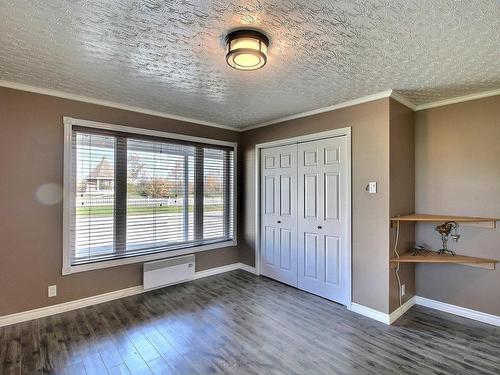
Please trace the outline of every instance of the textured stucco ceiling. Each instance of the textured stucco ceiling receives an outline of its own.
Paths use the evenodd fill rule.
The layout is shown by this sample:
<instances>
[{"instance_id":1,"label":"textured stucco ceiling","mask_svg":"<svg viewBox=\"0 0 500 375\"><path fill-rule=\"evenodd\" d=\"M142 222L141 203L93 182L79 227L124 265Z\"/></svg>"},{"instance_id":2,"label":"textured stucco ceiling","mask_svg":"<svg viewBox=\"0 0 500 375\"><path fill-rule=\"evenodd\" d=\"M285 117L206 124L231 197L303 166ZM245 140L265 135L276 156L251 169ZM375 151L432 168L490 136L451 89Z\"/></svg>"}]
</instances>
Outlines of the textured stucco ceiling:
<instances>
[{"instance_id":1,"label":"textured stucco ceiling","mask_svg":"<svg viewBox=\"0 0 500 375\"><path fill-rule=\"evenodd\" d=\"M0 79L67 92L226 125L241 127L327 106L393 88L417 105L481 91L500 88L500 1L414 0L279 1L255 0L247 1L225 0L214 1L122 0L2 0L0 4ZM271 41L268 65L259 71L243 72L232 69L225 64L223 38L230 29L248 26L264 31Z\"/></svg>"}]
</instances>

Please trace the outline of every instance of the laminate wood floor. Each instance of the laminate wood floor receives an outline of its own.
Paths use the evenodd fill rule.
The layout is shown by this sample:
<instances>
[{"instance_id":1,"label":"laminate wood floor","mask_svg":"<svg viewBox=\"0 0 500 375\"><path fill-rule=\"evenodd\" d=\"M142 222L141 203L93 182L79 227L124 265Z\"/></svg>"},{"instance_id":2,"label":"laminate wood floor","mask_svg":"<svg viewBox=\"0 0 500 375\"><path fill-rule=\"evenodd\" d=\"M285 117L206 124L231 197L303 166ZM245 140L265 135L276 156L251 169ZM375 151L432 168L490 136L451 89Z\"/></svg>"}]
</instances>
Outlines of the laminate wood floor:
<instances>
[{"instance_id":1,"label":"laminate wood floor","mask_svg":"<svg viewBox=\"0 0 500 375\"><path fill-rule=\"evenodd\" d=\"M414 307L391 327L348 311L342 306L263 277L258 277L243 271L234 271L102 304L36 320L0 328L0 374L59 373L78 374L328 374L500 374L500 328L421 307Z\"/></svg>"}]
</instances>

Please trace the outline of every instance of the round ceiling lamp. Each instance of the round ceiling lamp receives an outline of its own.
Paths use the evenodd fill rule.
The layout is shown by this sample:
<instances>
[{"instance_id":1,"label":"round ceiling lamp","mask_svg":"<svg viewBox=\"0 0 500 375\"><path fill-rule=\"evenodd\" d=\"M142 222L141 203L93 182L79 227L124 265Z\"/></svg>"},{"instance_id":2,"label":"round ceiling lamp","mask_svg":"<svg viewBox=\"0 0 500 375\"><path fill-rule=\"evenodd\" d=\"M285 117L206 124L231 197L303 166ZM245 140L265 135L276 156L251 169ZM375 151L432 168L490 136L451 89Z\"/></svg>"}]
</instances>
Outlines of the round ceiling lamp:
<instances>
[{"instance_id":1,"label":"round ceiling lamp","mask_svg":"<svg viewBox=\"0 0 500 375\"><path fill-rule=\"evenodd\" d=\"M267 55L269 43L269 39L263 34L257 31L251 30L239 30L230 33L225 38L227 50L226 59L229 66L239 70L256 70L261 68L267 63Z\"/></svg>"}]
</instances>

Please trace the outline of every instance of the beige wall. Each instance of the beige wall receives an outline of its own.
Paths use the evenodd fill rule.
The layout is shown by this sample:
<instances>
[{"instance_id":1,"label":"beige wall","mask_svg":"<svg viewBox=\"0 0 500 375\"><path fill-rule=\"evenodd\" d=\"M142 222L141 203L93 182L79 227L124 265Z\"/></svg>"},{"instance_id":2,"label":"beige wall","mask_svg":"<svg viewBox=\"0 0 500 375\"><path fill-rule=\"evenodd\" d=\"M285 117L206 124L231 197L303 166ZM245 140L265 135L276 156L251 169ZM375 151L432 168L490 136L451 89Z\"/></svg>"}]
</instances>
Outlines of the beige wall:
<instances>
[{"instance_id":1,"label":"beige wall","mask_svg":"<svg viewBox=\"0 0 500 375\"><path fill-rule=\"evenodd\" d=\"M62 185L63 173L63 132L62 117L66 116L111 123L179 133L236 142L239 134L235 132L95 105L4 88L0 88L0 314L3 315L63 302L142 284L142 263L76 274L61 277L62 261L62 203L50 206L39 203L35 196L36 189L43 184L52 183ZM239 262L239 253L236 246L196 254L197 270ZM47 299L47 285L58 284L58 297Z\"/></svg>"},{"instance_id":2,"label":"beige wall","mask_svg":"<svg viewBox=\"0 0 500 375\"><path fill-rule=\"evenodd\" d=\"M324 131L337 128L352 127L352 175L353 243L353 300L357 303L387 313L389 309L389 219L389 98L272 125L243 132L239 147L243 183L240 187L240 200L243 205L240 216L241 224L239 242L242 261L250 265L254 265L255 217L255 144ZM369 194L364 190L369 181L378 181L379 194Z\"/></svg>"},{"instance_id":3,"label":"beige wall","mask_svg":"<svg viewBox=\"0 0 500 375\"><path fill-rule=\"evenodd\" d=\"M416 112L416 210L421 213L500 217L500 95ZM457 265L418 265L416 271L417 295L500 316L500 269L493 271ZM450 243L460 254L500 259L500 229L487 229L462 226L459 231L462 236L457 244ZM416 236L418 243L426 243L435 248L440 248L439 236L433 231L434 225L417 224Z\"/></svg>"},{"instance_id":4,"label":"beige wall","mask_svg":"<svg viewBox=\"0 0 500 375\"><path fill-rule=\"evenodd\" d=\"M500 217L500 96L446 106L415 113L392 99L384 99L277 124L240 133L100 106L4 88L0 88L0 283L2 287L0 315L32 309L142 284L142 265L138 264L62 276L62 203L50 206L39 203L35 196L36 189L43 184L52 182L62 185L63 164L62 117L66 116L231 141L239 141L238 247L220 249L196 254L197 271L240 261L254 266L255 216L255 144L350 126L352 130L353 264L353 301L382 312L392 312L398 305L398 290L394 272L387 267L392 251L393 232L389 228L389 216L415 212ZM415 269L407 265L401 269L402 282L406 284L407 293L403 302L414 294L494 314L500 315L500 272L455 265L420 265ZM455 247L460 253L500 259L500 230L460 227L462 237ZM411 225L402 226L401 250L409 248L415 240L439 248L439 238L431 225L418 224L416 229ZM367 194L365 187L369 181L378 181L378 195ZM47 285L58 284L58 297L47 299Z\"/></svg>"},{"instance_id":5,"label":"beige wall","mask_svg":"<svg viewBox=\"0 0 500 375\"><path fill-rule=\"evenodd\" d=\"M390 217L414 213L415 207L415 163L414 112L410 109L391 98L390 103L390 164L389 168L390 174ZM414 266L401 264L399 272L401 283L405 285L406 292L402 299L402 304L415 294L415 281ZM414 245L415 238L414 223L403 223L400 228L400 237L398 243L400 254L406 251ZM399 288L394 270L390 270L389 278L389 311L393 311L399 307ZM391 240L390 257L394 256L393 246L395 235L395 227L391 231Z\"/></svg>"}]
</instances>

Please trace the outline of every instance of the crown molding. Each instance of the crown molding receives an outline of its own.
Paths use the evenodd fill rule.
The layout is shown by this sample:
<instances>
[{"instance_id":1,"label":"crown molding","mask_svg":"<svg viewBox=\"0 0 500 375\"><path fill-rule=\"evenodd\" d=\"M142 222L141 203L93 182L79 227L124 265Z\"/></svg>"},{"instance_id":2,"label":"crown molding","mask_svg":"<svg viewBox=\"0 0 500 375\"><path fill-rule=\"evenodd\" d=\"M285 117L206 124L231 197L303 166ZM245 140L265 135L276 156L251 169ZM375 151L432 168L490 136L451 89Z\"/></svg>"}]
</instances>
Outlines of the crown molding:
<instances>
[{"instance_id":1,"label":"crown molding","mask_svg":"<svg viewBox=\"0 0 500 375\"><path fill-rule=\"evenodd\" d=\"M247 126L239 129L239 131L246 131L282 122L309 116L335 110L338 109L368 102L383 98L390 97L414 111L418 111L472 100L498 95L500 95L500 89L497 89L458 97L424 104L416 105L400 93L396 91L392 90L383 91L378 93L355 99L329 106L280 118L259 124Z\"/></svg>"},{"instance_id":2,"label":"crown molding","mask_svg":"<svg viewBox=\"0 0 500 375\"><path fill-rule=\"evenodd\" d=\"M416 105L400 93L391 89L329 106L309 111L299 113L252 125L246 126L240 128L191 118L153 110L128 105L69 93L57 90L48 89L9 81L0 80L0 87L4 87L24 91L88 103L150 115L165 118L201 125L219 128L238 132L242 132L274 124L331 111L364 103L384 98L390 97L414 111L418 111L493 96L500 95L500 89L493 90L422 104Z\"/></svg>"},{"instance_id":3,"label":"crown molding","mask_svg":"<svg viewBox=\"0 0 500 375\"><path fill-rule=\"evenodd\" d=\"M24 84L1 80L0 81L0 87L4 87L24 91L51 96L66 99L104 106L124 110L170 119L196 124L224 129L234 131L242 131L234 127L215 123L172 114L124 104L69 93L57 90L43 88Z\"/></svg>"},{"instance_id":4,"label":"crown molding","mask_svg":"<svg viewBox=\"0 0 500 375\"><path fill-rule=\"evenodd\" d=\"M393 91L391 90L387 90L378 93L343 102L326 107L324 107L314 110L303 112L288 116L279 118L266 122L248 126L239 129L242 131L246 131L282 122L296 119L309 116L331 111L338 109L368 102L384 98L390 97Z\"/></svg>"},{"instance_id":5,"label":"crown molding","mask_svg":"<svg viewBox=\"0 0 500 375\"><path fill-rule=\"evenodd\" d=\"M463 102L468 101L484 98L492 96L500 95L500 89L495 89L497 90L493 90L481 92L453 98L438 101L419 105L416 106L415 111L419 111L432 108Z\"/></svg>"},{"instance_id":6,"label":"crown molding","mask_svg":"<svg viewBox=\"0 0 500 375\"><path fill-rule=\"evenodd\" d=\"M414 111L416 110L417 106L414 104L408 99L401 94L393 90L391 94L391 98L392 98L400 103L413 110Z\"/></svg>"}]
</instances>

